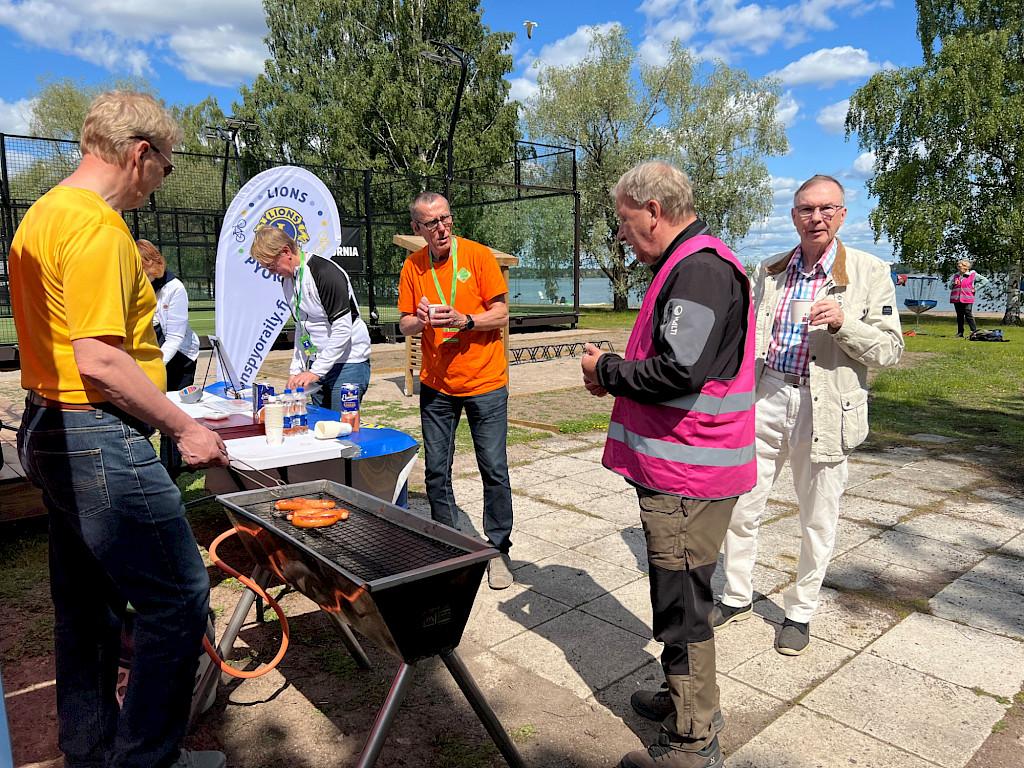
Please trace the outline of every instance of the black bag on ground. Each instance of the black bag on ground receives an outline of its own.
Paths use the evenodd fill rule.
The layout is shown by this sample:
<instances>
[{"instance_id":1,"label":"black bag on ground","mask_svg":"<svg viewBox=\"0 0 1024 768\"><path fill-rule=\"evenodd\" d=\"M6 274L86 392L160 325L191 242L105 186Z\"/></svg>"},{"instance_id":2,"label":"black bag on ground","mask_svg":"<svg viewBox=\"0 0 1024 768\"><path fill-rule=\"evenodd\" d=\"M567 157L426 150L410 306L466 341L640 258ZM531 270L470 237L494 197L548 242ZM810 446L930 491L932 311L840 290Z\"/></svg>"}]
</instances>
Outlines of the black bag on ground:
<instances>
[{"instance_id":1,"label":"black bag on ground","mask_svg":"<svg viewBox=\"0 0 1024 768\"><path fill-rule=\"evenodd\" d=\"M1008 340L1004 339L1002 333L1002 329L995 329L991 330L980 330L972 332L969 337L969 340L974 341L980 341L1003 342Z\"/></svg>"}]
</instances>

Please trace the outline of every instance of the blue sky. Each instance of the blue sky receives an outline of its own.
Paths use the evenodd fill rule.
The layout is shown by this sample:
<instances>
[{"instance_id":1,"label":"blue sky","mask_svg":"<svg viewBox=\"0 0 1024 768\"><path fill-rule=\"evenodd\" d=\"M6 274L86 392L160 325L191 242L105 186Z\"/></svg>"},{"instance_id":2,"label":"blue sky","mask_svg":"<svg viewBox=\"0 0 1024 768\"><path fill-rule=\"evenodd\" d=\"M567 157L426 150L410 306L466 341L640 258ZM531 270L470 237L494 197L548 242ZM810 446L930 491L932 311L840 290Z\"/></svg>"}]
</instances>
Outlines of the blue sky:
<instances>
[{"instance_id":1,"label":"blue sky","mask_svg":"<svg viewBox=\"0 0 1024 768\"><path fill-rule=\"evenodd\" d=\"M485 23L492 29L515 32L512 97L527 99L535 88L536 64L559 66L582 59L594 29L617 23L626 28L644 58L655 62L673 37L705 59L720 58L757 76L778 76L785 94L779 110L792 148L787 156L768 160L776 201L774 213L736 247L744 259L756 259L791 246L795 239L789 212L793 192L800 181L816 172L834 174L846 184L849 213L841 237L848 243L890 259L893 251L887 242L875 244L866 218L872 206L864 186L874 159L858 150L855 138L846 142L842 125L848 96L875 72L887 67L914 66L922 61L912 0L645 0L639 3L595 0L586 3L492 0L483 3ZM261 0L178 0L155 3L138 0L0 0L0 132L17 133L26 131L26 115L41 78L69 77L90 83L130 74L145 75L168 103L191 103L213 94L228 113L241 85L248 83L263 69L265 28ZM537 21L531 40L526 37L523 20Z\"/></svg>"}]
</instances>

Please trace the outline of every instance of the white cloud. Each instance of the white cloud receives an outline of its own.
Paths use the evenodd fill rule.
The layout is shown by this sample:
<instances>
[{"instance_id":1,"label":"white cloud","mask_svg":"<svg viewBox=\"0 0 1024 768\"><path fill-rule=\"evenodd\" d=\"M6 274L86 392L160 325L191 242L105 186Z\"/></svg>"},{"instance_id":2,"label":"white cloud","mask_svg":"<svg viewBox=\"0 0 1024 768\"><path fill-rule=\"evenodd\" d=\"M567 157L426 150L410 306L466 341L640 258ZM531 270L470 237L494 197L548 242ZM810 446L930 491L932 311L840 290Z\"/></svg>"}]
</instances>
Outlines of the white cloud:
<instances>
[{"instance_id":1,"label":"white cloud","mask_svg":"<svg viewBox=\"0 0 1024 768\"><path fill-rule=\"evenodd\" d=\"M728 40L731 44L743 46L756 54L765 53L776 42L785 36L789 14L786 8L781 9L761 6L754 2L737 8L737 0L714 0L705 4L713 12L707 24L707 29L715 38Z\"/></svg>"},{"instance_id":2,"label":"white cloud","mask_svg":"<svg viewBox=\"0 0 1024 768\"><path fill-rule=\"evenodd\" d=\"M871 60L867 51L849 46L842 46L814 51L770 74L778 78L786 85L793 85L814 83L822 87L829 87L841 81L864 79L889 64L880 64Z\"/></svg>"},{"instance_id":3,"label":"white cloud","mask_svg":"<svg viewBox=\"0 0 1024 768\"><path fill-rule=\"evenodd\" d=\"M508 96L509 101L517 100L525 103L534 97L537 93L539 89L535 79L524 77L517 77L509 80L510 86L510 90Z\"/></svg>"},{"instance_id":4,"label":"white cloud","mask_svg":"<svg viewBox=\"0 0 1024 768\"><path fill-rule=\"evenodd\" d=\"M840 101L825 107L819 112L816 118L816 122L828 133L835 134L842 134L845 130L845 121L847 113L849 109L849 99L844 99Z\"/></svg>"},{"instance_id":5,"label":"white cloud","mask_svg":"<svg viewBox=\"0 0 1024 768\"><path fill-rule=\"evenodd\" d=\"M775 113L777 118L782 125L787 128L792 126L795 122L800 109L800 105L790 91L786 91L779 100Z\"/></svg>"},{"instance_id":6,"label":"white cloud","mask_svg":"<svg viewBox=\"0 0 1024 768\"><path fill-rule=\"evenodd\" d=\"M147 75L153 72L153 62L170 53L169 60L191 80L224 85L233 85L249 80L261 71L267 53L261 38L267 33L261 0L219 0L215 4L204 0L178 0L160 3L116 3L109 0L0 0L0 26L9 27L26 42L87 61L116 73Z\"/></svg>"},{"instance_id":7,"label":"white cloud","mask_svg":"<svg viewBox=\"0 0 1024 768\"><path fill-rule=\"evenodd\" d=\"M28 127L33 105L33 99L23 99L12 102L7 102L0 98L0 132L4 133L24 135L28 134Z\"/></svg>"},{"instance_id":8,"label":"white cloud","mask_svg":"<svg viewBox=\"0 0 1024 768\"><path fill-rule=\"evenodd\" d=\"M875 163L875 153L870 151L860 154L855 160L852 169L853 174L861 178L867 178L873 175Z\"/></svg>"},{"instance_id":9,"label":"white cloud","mask_svg":"<svg viewBox=\"0 0 1024 768\"><path fill-rule=\"evenodd\" d=\"M667 61L671 43L676 40L682 43L686 42L695 34L696 28L694 21L684 19L666 20L654 26L640 44L638 51L640 60L650 65L664 65Z\"/></svg>"},{"instance_id":10,"label":"white cloud","mask_svg":"<svg viewBox=\"0 0 1024 768\"><path fill-rule=\"evenodd\" d=\"M520 61L523 68L521 76L509 79L511 87L508 100L522 100L530 99L538 91L537 80L539 68L548 67L564 68L576 65L586 57L590 49L590 45L596 34L605 34L619 26L619 22L606 22L601 24L580 26L570 35L544 46L539 54L533 55L531 50L524 54Z\"/></svg>"}]
</instances>

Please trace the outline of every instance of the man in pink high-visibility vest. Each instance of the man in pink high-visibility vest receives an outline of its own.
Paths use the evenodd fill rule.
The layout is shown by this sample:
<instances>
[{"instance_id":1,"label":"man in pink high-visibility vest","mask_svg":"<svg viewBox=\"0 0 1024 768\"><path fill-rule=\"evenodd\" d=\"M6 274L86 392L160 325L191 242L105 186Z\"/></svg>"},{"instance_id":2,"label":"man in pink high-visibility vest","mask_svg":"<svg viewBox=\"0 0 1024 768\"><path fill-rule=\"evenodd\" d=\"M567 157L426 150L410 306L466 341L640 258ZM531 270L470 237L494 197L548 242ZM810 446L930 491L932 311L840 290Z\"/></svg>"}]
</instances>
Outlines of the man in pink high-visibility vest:
<instances>
[{"instance_id":1,"label":"man in pink high-visibility vest","mask_svg":"<svg viewBox=\"0 0 1024 768\"><path fill-rule=\"evenodd\" d=\"M623 358L588 345L582 364L585 384L591 394L616 396L602 463L636 487L646 537L655 638L665 644L661 659L666 681L660 690L634 692L630 703L639 714L663 723L657 743L624 756L619 768L709 768L722 764L717 735L723 726L716 675L714 635L708 618L713 604L711 580L736 498L755 484L754 383L751 295L745 270L726 245L708 233L708 225L696 217L691 186L685 174L665 162L642 163L623 175L613 190L620 224L618 235L654 273Z\"/></svg>"}]
</instances>

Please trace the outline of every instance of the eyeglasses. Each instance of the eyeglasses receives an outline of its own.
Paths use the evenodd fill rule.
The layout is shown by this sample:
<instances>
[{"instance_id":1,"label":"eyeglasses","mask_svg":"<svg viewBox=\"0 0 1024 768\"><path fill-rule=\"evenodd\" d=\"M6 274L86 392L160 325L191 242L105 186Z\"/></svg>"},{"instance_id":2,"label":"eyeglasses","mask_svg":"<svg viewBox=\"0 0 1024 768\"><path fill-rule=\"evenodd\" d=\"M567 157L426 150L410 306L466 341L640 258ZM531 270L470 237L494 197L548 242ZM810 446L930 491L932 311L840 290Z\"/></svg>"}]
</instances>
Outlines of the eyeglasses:
<instances>
[{"instance_id":1,"label":"eyeglasses","mask_svg":"<svg viewBox=\"0 0 1024 768\"><path fill-rule=\"evenodd\" d=\"M797 215L802 219L811 219L816 211L820 212L822 219L826 220L830 220L840 211L844 209L844 206L835 204L829 204L821 206L800 206L795 208Z\"/></svg>"},{"instance_id":2,"label":"eyeglasses","mask_svg":"<svg viewBox=\"0 0 1024 768\"><path fill-rule=\"evenodd\" d=\"M148 142L149 146L149 149L156 153L166 164L163 167L163 174L165 178L173 172L175 166L170 160L157 146L151 138L141 135L131 136L132 139Z\"/></svg>"},{"instance_id":3,"label":"eyeglasses","mask_svg":"<svg viewBox=\"0 0 1024 768\"><path fill-rule=\"evenodd\" d=\"M442 224L448 226L453 222L453 217L451 213L448 213L437 218L426 221L421 221L417 219L417 223L429 231L434 231Z\"/></svg>"}]
</instances>

